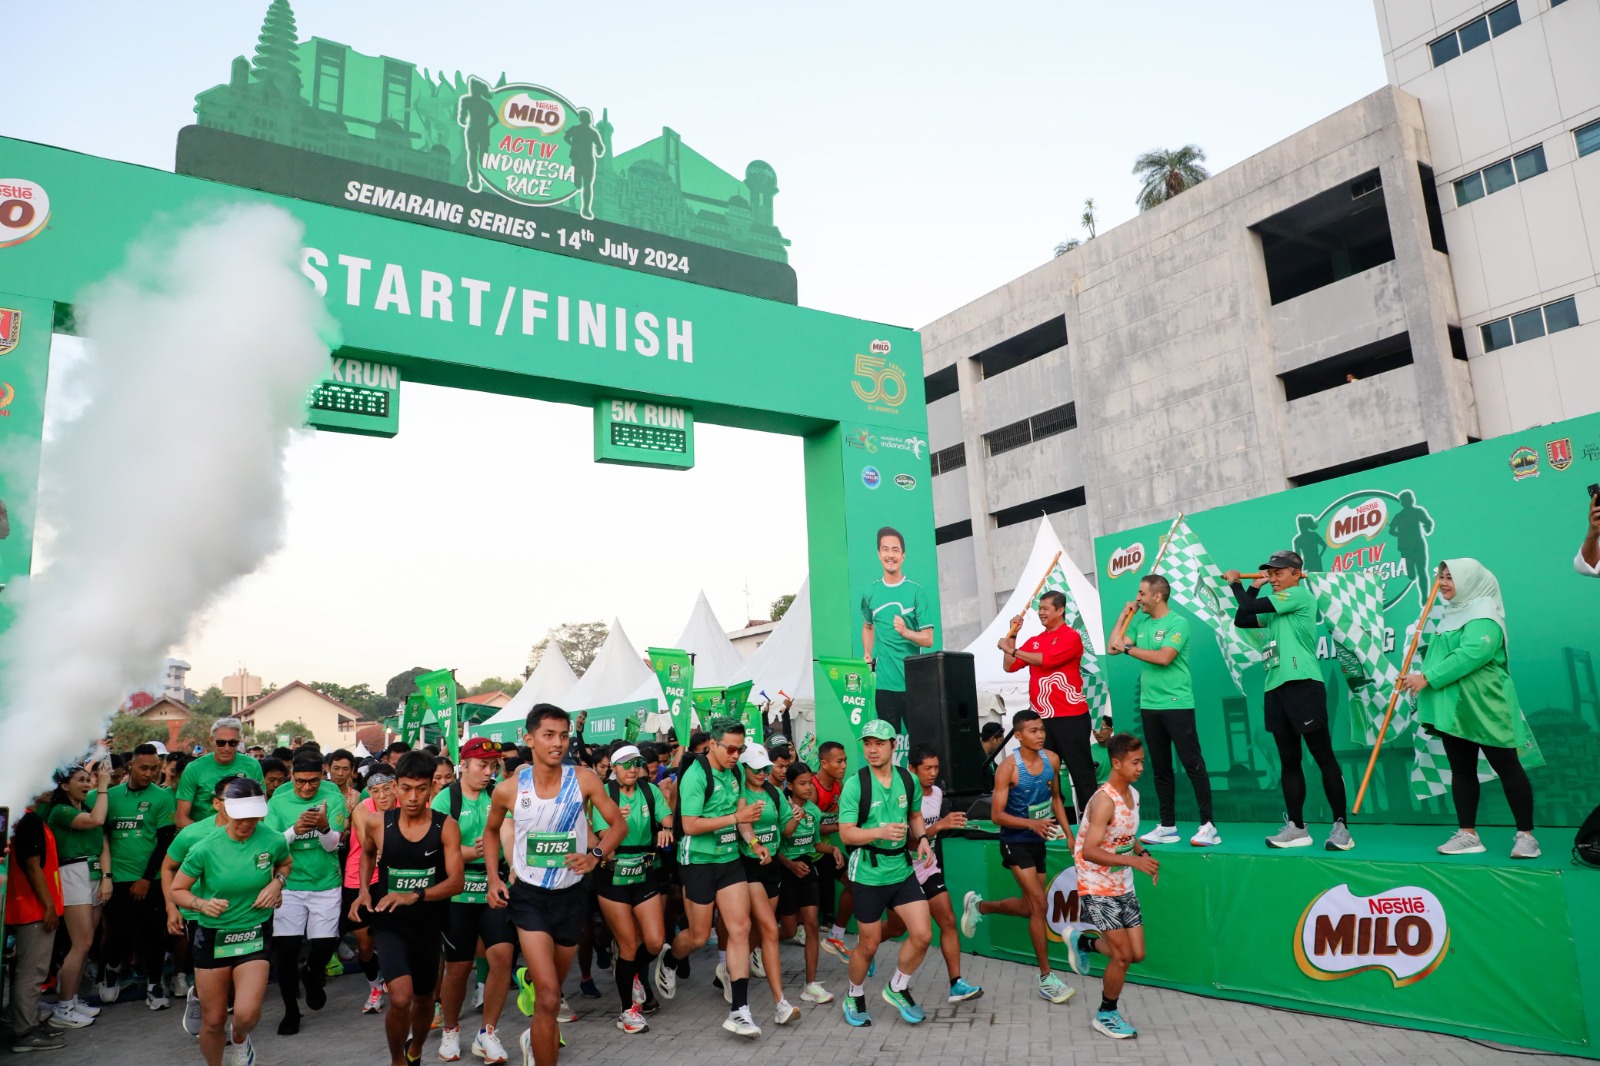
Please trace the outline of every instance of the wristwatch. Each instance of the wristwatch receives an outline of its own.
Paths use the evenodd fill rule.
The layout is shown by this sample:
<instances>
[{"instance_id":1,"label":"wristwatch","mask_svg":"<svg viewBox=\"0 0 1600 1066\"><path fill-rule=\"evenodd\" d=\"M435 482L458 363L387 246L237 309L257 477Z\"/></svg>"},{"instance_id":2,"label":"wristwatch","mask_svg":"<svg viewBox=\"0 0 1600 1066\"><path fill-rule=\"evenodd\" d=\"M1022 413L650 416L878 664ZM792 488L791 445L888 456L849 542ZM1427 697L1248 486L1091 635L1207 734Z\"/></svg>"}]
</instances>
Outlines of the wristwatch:
<instances>
[{"instance_id":1,"label":"wristwatch","mask_svg":"<svg viewBox=\"0 0 1600 1066\"><path fill-rule=\"evenodd\" d=\"M598 861L603 860L604 856L603 848L597 846L589 849L589 854L594 857Z\"/></svg>"},{"instance_id":2,"label":"wristwatch","mask_svg":"<svg viewBox=\"0 0 1600 1066\"><path fill-rule=\"evenodd\" d=\"M284 873L278 872L279 873L274 873L273 878L279 882L280 886L285 886L288 879L288 875Z\"/></svg>"}]
</instances>

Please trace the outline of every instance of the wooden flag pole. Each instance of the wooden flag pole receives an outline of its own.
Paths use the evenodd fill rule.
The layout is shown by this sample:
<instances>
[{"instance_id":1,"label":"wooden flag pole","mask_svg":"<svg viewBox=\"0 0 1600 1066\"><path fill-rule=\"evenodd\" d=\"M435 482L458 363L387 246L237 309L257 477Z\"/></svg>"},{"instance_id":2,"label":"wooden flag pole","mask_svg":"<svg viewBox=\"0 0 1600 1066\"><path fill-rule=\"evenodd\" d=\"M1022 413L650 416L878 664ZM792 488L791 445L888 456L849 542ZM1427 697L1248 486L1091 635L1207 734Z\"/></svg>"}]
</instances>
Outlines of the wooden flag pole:
<instances>
[{"instance_id":1,"label":"wooden flag pole","mask_svg":"<svg viewBox=\"0 0 1600 1066\"><path fill-rule=\"evenodd\" d=\"M1149 571L1153 574L1158 572L1160 564L1175 533L1177 527L1182 521L1185 516L1183 512L1179 512L1171 525L1167 534L1163 537L1156 557Z\"/></svg>"},{"instance_id":2,"label":"wooden flag pole","mask_svg":"<svg viewBox=\"0 0 1600 1066\"><path fill-rule=\"evenodd\" d=\"M1039 596L1060 558L1063 552L1058 551L1052 559L1044 575L1036 587L1028 603ZM1012 622L1007 634L1007 639L1015 639L1021 627L1021 620ZM1026 607L1022 613L1025 618Z\"/></svg>"},{"instance_id":3,"label":"wooden flag pole","mask_svg":"<svg viewBox=\"0 0 1600 1066\"><path fill-rule=\"evenodd\" d=\"M1403 686L1402 682L1406 676L1418 645L1423 626L1431 610L1439 589L1439 577L1436 575L1402 662L1394 690L1391 696L1352 810L1353 814L1359 814L1365 793L1369 785L1382 744Z\"/></svg>"}]
</instances>

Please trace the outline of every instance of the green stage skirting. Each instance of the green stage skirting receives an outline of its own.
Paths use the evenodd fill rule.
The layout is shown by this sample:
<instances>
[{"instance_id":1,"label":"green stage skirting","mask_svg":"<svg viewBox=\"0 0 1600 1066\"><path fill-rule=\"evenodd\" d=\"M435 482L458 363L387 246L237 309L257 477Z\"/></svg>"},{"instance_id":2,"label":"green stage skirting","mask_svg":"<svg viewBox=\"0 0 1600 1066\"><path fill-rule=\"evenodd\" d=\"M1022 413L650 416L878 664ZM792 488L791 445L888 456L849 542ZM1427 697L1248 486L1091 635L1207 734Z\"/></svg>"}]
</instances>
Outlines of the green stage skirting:
<instances>
[{"instance_id":1,"label":"green stage skirting","mask_svg":"<svg viewBox=\"0 0 1600 1066\"><path fill-rule=\"evenodd\" d=\"M1185 843L1151 848L1162 864L1158 884L1135 874L1146 930L1147 958L1130 972L1130 981L1194 993L1597 1058L1590 1034L1600 1028L1600 871L1571 865L1571 828L1541 831L1542 859L1514 863L1508 858L1511 830L1484 830L1489 854L1443 858L1433 851L1447 834L1437 826L1355 825L1356 849L1346 854L1322 850L1320 833L1313 848L1277 852L1263 842L1279 825L1223 824L1224 844L1202 850ZM990 899L1016 895L1015 880L1000 863L996 840L981 832L944 839L943 864L956 908L970 889ZM1067 971L1060 939L1078 918L1070 849L1051 843L1048 874L1052 961ZM989 916L963 948L987 956L1034 963L1026 920Z\"/></svg>"}]
</instances>

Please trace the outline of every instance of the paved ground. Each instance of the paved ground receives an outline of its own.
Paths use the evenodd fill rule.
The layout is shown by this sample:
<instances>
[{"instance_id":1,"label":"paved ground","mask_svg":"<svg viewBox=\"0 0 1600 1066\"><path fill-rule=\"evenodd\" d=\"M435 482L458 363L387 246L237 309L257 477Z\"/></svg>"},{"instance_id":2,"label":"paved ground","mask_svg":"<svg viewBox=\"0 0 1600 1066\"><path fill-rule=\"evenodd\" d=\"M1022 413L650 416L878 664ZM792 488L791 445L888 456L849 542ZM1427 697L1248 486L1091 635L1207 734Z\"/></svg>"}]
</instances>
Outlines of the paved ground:
<instances>
[{"instance_id":1,"label":"paved ground","mask_svg":"<svg viewBox=\"0 0 1600 1066\"><path fill-rule=\"evenodd\" d=\"M1091 1031L1088 1020L1101 992L1098 979L1070 977L1080 994L1056 1007L1036 997L1032 967L965 955L964 976L986 988L985 997L953 1008L933 993L944 987L943 968L935 955L914 991L930 1013L921 1027L906 1026L876 996L881 979L868 983L874 1027L857 1031L844 1025L836 1004L810 1006L798 1023L781 1029L771 1024L770 996L763 981L752 996L764 1035L748 1043L720 1030L726 1008L710 981L715 959L704 951L693 958L693 976L652 1020L650 1033L629 1037L616 1030L614 984L608 971L595 972L606 999L587 1001L576 995L576 975L569 981L569 1000L583 1016L563 1029L569 1044L561 1062L608 1064L631 1058L658 1066L707 1066L740 1063L754 1053L775 1066L849 1064L864 1066L973 1066L984 1063L1036 1066L1191 1063L1477 1064L1511 1061L1514 1053L1451 1037L1317 1017L1131 985L1121 1001L1126 1015L1141 1031L1137 1040L1114 1042ZM329 1003L321 1013L307 1015L300 1036L281 1038L274 1033L282 1008L271 986L256 1046L259 1066L329 1063L344 1066L388 1066L379 1019L359 1014L367 986L357 973L331 981ZM112 1006L88 1029L69 1032L67 1050L34 1056L29 1062L118 1065L200 1063L196 1043L181 1030L178 1008L151 1014L140 1001ZM785 945L785 983L798 1003L800 948ZM824 955L819 977L838 996L845 986L842 965ZM437 1064L435 1036L424 1049L424 1064ZM514 1039L507 1036L512 1066L521 1066ZM464 1018L463 1035L480 1024L475 1013ZM514 1005L504 1028L518 1033ZM1540 1056L1546 1061L1579 1063L1585 1060ZM464 1054L464 1065L481 1062Z\"/></svg>"}]
</instances>

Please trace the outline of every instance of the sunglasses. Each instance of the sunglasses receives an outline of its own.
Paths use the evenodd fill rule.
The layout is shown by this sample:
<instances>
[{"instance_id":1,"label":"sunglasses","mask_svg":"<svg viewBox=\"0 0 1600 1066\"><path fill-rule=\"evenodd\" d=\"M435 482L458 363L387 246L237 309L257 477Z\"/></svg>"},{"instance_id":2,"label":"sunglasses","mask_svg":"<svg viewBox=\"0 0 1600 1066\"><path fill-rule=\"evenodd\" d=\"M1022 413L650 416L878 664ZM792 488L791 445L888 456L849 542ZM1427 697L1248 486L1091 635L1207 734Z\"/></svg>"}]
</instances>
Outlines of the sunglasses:
<instances>
[{"instance_id":1,"label":"sunglasses","mask_svg":"<svg viewBox=\"0 0 1600 1066\"><path fill-rule=\"evenodd\" d=\"M612 764L615 768L630 769L639 769L645 767L645 762L641 759L629 759Z\"/></svg>"},{"instance_id":2,"label":"sunglasses","mask_svg":"<svg viewBox=\"0 0 1600 1066\"><path fill-rule=\"evenodd\" d=\"M212 744L219 747L238 747L241 742L239 739L228 740L218 739L213 739Z\"/></svg>"},{"instance_id":3,"label":"sunglasses","mask_svg":"<svg viewBox=\"0 0 1600 1066\"><path fill-rule=\"evenodd\" d=\"M732 745L724 744L720 746L729 754L736 757L742 754L746 749L746 745Z\"/></svg>"}]
</instances>

